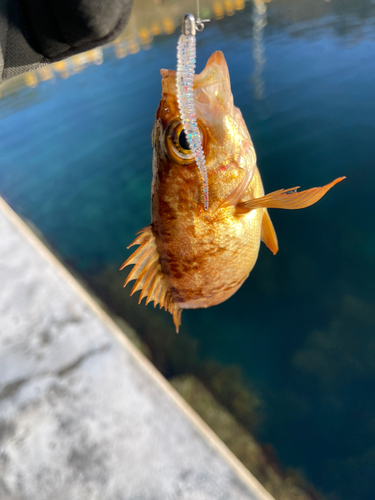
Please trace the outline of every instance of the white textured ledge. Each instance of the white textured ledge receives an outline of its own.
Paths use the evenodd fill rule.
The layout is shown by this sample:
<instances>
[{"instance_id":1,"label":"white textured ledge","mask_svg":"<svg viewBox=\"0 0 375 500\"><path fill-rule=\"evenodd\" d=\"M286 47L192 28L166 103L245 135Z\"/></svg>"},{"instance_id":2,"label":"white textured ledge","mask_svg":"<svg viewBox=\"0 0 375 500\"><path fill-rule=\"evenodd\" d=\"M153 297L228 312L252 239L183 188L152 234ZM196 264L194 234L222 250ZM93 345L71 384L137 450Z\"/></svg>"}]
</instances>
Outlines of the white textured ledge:
<instances>
[{"instance_id":1,"label":"white textured ledge","mask_svg":"<svg viewBox=\"0 0 375 500\"><path fill-rule=\"evenodd\" d=\"M182 399L154 367L133 345L110 318L0 197L0 500L216 500L273 500L269 494Z\"/></svg>"}]
</instances>

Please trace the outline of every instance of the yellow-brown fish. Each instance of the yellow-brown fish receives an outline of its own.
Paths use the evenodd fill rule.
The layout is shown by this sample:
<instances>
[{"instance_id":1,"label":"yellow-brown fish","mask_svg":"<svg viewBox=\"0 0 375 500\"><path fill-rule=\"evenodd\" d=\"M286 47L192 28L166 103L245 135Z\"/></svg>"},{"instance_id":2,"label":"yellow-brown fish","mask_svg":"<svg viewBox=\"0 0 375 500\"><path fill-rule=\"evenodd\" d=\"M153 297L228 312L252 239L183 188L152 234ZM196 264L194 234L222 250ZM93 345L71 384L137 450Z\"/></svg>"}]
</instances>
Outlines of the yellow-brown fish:
<instances>
[{"instance_id":1,"label":"yellow-brown fish","mask_svg":"<svg viewBox=\"0 0 375 500\"><path fill-rule=\"evenodd\" d=\"M162 69L162 97L157 112L152 135L153 148L152 223L141 231L131 245L140 245L121 268L134 264L124 284L136 279L131 294L141 289L139 303L146 297L146 304L152 301L172 313L177 332L180 326L182 309L209 307L223 302L235 293L245 281L256 262L261 239L275 255L278 250L277 238L267 208L300 209L314 204L334 185L345 177L338 178L325 186L297 192L297 188L284 189L265 195L256 160L256 156L250 136L239 109L234 106L227 65L222 52L215 52L209 59L204 70L194 77L194 97L197 118L202 137L208 175L209 197L209 210L204 210L200 173L188 145L179 116L176 94L176 71Z\"/></svg>"}]
</instances>

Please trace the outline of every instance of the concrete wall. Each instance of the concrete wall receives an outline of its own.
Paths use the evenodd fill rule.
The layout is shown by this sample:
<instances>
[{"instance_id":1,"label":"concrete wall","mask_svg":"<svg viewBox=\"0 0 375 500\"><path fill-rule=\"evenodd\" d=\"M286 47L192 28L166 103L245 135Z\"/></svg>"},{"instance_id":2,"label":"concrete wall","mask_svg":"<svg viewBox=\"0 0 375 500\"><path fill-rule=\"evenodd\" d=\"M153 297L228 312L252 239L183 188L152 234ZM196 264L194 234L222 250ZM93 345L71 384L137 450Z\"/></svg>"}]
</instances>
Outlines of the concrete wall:
<instances>
[{"instance_id":1,"label":"concrete wall","mask_svg":"<svg viewBox=\"0 0 375 500\"><path fill-rule=\"evenodd\" d=\"M217 500L273 500L265 490L171 387L90 296L0 198L0 500L165 500L170 499Z\"/></svg>"}]
</instances>

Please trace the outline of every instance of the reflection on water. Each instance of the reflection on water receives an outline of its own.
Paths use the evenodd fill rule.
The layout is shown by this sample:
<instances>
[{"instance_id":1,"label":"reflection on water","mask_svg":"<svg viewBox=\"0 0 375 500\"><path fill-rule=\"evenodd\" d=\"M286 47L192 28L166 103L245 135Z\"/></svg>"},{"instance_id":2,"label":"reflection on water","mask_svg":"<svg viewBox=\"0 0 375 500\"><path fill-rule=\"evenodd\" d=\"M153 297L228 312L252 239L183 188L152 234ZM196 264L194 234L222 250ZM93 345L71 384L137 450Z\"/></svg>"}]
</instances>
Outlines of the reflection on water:
<instances>
[{"instance_id":1,"label":"reflection on water","mask_svg":"<svg viewBox=\"0 0 375 500\"><path fill-rule=\"evenodd\" d=\"M213 20L198 39L198 71L214 50L223 49L230 69L235 103L241 109L253 139L266 191L299 184L305 188L322 184L339 175L348 175L346 183L313 208L293 213L272 212L272 217L279 239L281 252L275 257L262 247L257 265L240 291L229 301L213 309L184 312L182 334L176 337L169 318L152 308L142 308L121 288L124 278L116 271L127 255L126 247L137 231L149 223L151 160L150 132L160 95L160 67L175 68L177 29L182 7L180 2L135 2L135 11L127 32L96 56L63 62L28 77L28 88L15 83L15 92L0 99L1 152L0 191L21 214L31 219L70 265L77 269L115 311L134 325L148 345L156 365L168 376L194 373L248 430L256 432L261 442L270 444L264 452L273 459L273 471L283 470L275 458L275 453L283 467L295 467L321 491L333 500L372 500L375 487L375 431L374 364L375 292L373 213L375 101L373 79L375 72L375 4L369 0L341 0L323 1L277 0L265 4L260 0L245 3L220 1L202 2L202 15ZM257 112L267 96L267 118ZM292 490L295 473L288 472L287 481ZM266 483L265 468L254 472ZM298 498L314 498L305 488ZM269 487L278 499L286 493Z\"/></svg>"},{"instance_id":2,"label":"reflection on water","mask_svg":"<svg viewBox=\"0 0 375 500\"><path fill-rule=\"evenodd\" d=\"M254 96L256 100L264 100L264 81L262 77L263 70L266 60L263 39L263 33L264 29L267 24L267 7L264 0L254 0L253 27L253 33L252 37L253 43L253 48L252 52L254 61L254 70L252 75L252 79L254 84Z\"/></svg>"}]
</instances>

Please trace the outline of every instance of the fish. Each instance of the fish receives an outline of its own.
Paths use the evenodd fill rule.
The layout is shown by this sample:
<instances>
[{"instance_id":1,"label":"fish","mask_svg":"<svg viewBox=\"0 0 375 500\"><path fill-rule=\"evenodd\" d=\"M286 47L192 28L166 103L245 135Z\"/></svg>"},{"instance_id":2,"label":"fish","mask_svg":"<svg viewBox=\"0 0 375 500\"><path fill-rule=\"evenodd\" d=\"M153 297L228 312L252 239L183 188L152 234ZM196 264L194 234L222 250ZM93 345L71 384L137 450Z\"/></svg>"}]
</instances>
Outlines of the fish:
<instances>
[{"instance_id":1,"label":"fish","mask_svg":"<svg viewBox=\"0 0 375 500\"><path fill-rule=\"evenodd\" d=\"M161 69L162 95L157 112L152 134L153 158L153 176L151 190L151 224L139 231L136 238L128 247L139 246L120 267L133 266L123 286L136 279L130 294L140 291L139 304L145 298L146 306L150 301L172 314L175 327L178 333L183 309L205 308L222 303L236 293L249 275L257 260L262 240L274 255L278 252L278 240L267 209L276 208L293 210L311 206L319 200L336 184L346 177L341 177L324 186L301 191L296 187L276 191L265 195L252 140L240 111L234 104L227 64L223 52L217 51L211 55L202 73L194 75L194 99L197 121L202 140L207 167L209 206L205 211L200 174L180 120L176 92L176 71Z\"/></svg>"}]
</instances>

